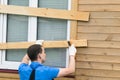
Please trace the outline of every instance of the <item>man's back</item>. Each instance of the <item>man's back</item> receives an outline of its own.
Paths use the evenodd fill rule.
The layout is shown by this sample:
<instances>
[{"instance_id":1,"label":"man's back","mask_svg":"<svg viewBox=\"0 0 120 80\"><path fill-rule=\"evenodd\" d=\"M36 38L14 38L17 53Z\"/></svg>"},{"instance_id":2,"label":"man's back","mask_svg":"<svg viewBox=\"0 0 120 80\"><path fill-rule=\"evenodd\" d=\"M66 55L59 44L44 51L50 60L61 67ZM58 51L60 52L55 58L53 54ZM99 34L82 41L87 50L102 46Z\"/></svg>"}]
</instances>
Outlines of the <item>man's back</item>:
<instances>
[{"instance_id":1,"label":"man's back","mask_svg":"<svg viewBox=\"0 0 120 80\"><path fill-rule=\"evenodd\" d=\"M19 70L20 80L29 80L30 76L31 73L34 68L35 70L35 80L52 80L52 79L57 77L59 70L58 68L53 68L46 66L43 65L38 62L32 62L30 66L27 64L23 63L19 66Z\"/></svg>"}]
</instances>

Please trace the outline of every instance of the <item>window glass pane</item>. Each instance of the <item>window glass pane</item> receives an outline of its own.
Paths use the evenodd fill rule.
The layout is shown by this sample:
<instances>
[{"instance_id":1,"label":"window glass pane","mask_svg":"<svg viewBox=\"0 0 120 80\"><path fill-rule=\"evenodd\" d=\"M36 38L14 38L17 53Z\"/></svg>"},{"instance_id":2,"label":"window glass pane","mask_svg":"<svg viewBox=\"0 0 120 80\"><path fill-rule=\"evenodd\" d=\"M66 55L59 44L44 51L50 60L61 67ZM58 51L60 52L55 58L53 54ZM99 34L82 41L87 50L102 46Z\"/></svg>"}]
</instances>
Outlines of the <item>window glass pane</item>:
<instances>
[{"instance_id":1,"label":"window glass pane","mask_svg":"<svg viewBox=\"0 0 120 80\"><path fill-rule=\"evenodd\" d=\"M10 15L8 15L7 22L7 35L6 39L8 39L5 41L10 42L14 42L27 41L28 31L28 17L26 16ZM26 50L6 50L6 60L9 61L21 61L22 58L26 52ZM29 2L29 0L8 0L8 4L11 5L28 6ZM18 56L19 53L19 58Z\"/></svg>"},{"instance_id":2,"label":"window glass pane","mask_svg":"<svg viewBox=\"0 0 120 80\"><path fill-rule=\"evenodd\" d=\"M61 1L55 0L39 0L39 7L45 8L49 8L60 9L67 9L68 7L68 0L59 0Z\"/></svg>"},{"instance_id":3,"label":"window glass pane","mask_svg":"<svg viewBox=\"0 0 120 80\"><path fill-rule=\"evenodd\" d=\"M39 39L50 40L65 40L67 39L66 35L67 37L67 21L65 20L52 19L44 18L38 18L38 37Z\"/></svg>"},{"instance_id":4,"label":"window glass pane","mask_svg":"<svg viewBox=\"0 0 120 80\"><path fill-rule=\"evenodd\" d=\"M24 6L29 6L29 0L8 0L8 4L11 5Z\"/></svg>"},{"instance_id":5,"label":"window glass pane","mask_svg":"<svg viewBox=\"0 0 120 80\"><path fill-rule=\"evenodd\" d=\"M38 18L38 32L37 39L50 40L66 40L67 38L67 20L56 19L42 18ZM66 63L66 49L62 49L56 48L58 49L46 49L47 59L45 63L45 65L56 66L57 68L57 66L61 67L65 67ZM60 1L56 0L39 0L39 7L48 8L64 9L67 9L68 4L68 0L64 0Z\"/></svg>"},{"instance_id":6,"label":"window glass pane","mask_svg":"<svg viewBox=\"0 0 120 80\"><path fill-rule=\"evenodd\" d=\"M66 49L46 49L46 53L47 57L46 56L47 59L45 63L44 64L46 65L58 67L65 67L66 61Z\"/></svg>"},{"instance_id":7,"label":"window glass pane","mask_svg":"<svg viewBox=\"0 0 120 80\"><path fill-rule=\"evenodd\" d=\"M28 25L28 18L26 16L22 16L8 15L7 24L7 41L10 42L14 42L23 41L27 41Z\"/></svg>"}]
</instances>

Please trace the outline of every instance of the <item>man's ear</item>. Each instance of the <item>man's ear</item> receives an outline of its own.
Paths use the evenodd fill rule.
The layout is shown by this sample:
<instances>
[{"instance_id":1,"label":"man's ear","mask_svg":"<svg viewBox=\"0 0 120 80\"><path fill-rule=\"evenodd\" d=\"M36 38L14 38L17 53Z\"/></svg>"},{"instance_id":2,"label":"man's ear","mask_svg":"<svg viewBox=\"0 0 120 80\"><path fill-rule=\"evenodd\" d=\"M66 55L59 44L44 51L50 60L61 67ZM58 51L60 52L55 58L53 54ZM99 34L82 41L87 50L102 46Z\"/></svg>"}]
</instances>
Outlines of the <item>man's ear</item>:
<instances>
[{"instance_id":1,"label":"man's ear","mask_svg":"<svg viewBox=\"0 0 120 80\"><path fill-rule=\"evenodd\" d=\"M41 60L41 55L39 54L38 55L38 56Z\"/></svg>"}]
</instances>

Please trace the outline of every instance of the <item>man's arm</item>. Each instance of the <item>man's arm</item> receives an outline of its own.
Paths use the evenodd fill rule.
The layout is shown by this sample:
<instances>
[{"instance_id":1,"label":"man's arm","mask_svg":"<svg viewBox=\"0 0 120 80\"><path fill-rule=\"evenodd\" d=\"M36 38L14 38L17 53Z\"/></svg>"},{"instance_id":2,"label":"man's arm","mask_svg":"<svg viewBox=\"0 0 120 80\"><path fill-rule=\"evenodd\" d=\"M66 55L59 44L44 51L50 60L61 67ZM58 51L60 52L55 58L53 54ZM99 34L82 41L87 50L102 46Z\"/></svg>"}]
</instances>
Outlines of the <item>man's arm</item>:
<instances>
[{"instance_id":1,"label":"man's arm","mask_svg":"<svg viewBox=\"0 0 120 80\"><path fill-rule=\"evenodd\" d=\"M30 60L27 54L23 57L21 64L22 63L24 63L29 64L29 60Z\"/></svg>"},{"instance_id":2,"label":"man's arm","mask_svg":"<svg viewBox=\"0 0 120 80\"><path fill-rule=\"evenodd\" d=\"M68 68L60 68L59 72L57 76L58 77L60 77L68 75L74 72L75 72L75 60L76 48L75 49L74 45L71 45L69 48L69 52L70 58Z\"/></svg>"}]
</instances>

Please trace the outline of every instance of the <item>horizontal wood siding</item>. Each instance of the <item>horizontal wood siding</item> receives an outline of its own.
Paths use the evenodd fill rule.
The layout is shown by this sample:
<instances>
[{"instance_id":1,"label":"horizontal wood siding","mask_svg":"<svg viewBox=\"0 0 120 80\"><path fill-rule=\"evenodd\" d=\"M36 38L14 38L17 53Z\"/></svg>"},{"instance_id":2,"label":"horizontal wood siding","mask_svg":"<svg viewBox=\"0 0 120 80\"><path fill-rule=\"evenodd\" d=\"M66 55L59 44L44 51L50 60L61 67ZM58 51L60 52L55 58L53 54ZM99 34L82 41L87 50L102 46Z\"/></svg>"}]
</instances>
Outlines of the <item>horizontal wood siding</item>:
<instances>
[{"instance_id":1,"label":"horizontal wood siding","mask_svg":"<svg viewBox=\"0 0 120 80\"><path fill-rule=\"evenodd\" d=\"M0 72L0 80L20 80L19 77L19 75L15 73L6 73ZM74 80L74 78L60 77L62 78L57 78L54 80Z\"/></svg>"},{"instance_id":2,"label":"horizontal wood siding","mask_svg":"<svg viewBox=\"0 0 120 80\"><path fill-rule=\"evenodd\" d=\"M78 21L77 35L77 39L87 39L88 41L88 47L86 48L77 48L78 54L77 52L76 63L76 77L75 75L76 80L120 80L120 0L82 0L78 0L78 10L81 11L86 11L90 12L90 18L89 22L86 22Z\"/></svg>"},{"instance_id":3,"label":"horizontal wood siding","mask_svg":"<svg viewBox=\"0 0 120 80\"><path fill-rule=\"evenodd\" d=\"M19 80L19 75L15 73L16 74L12 73L6 73L0 72L0 80Z\"/></svg>"}]
</instances>

